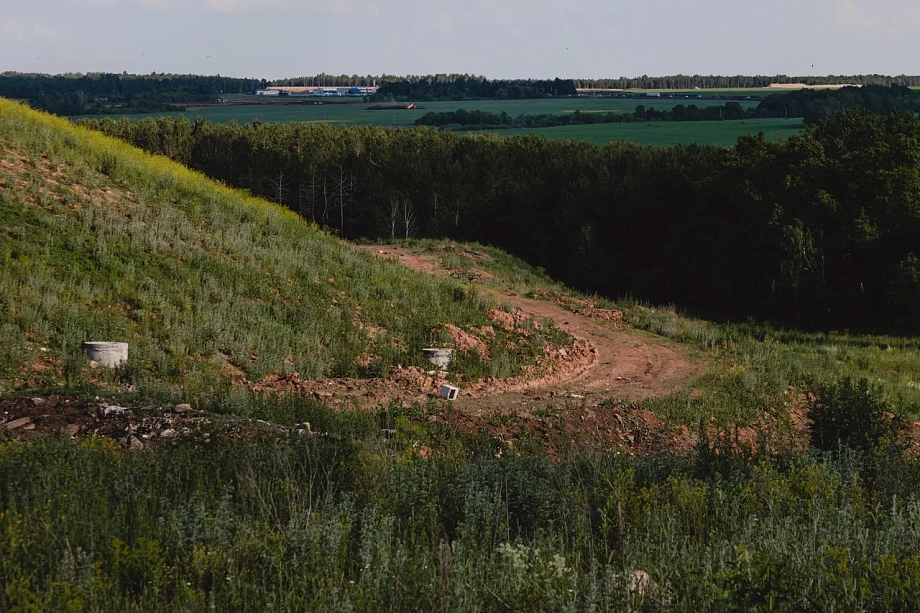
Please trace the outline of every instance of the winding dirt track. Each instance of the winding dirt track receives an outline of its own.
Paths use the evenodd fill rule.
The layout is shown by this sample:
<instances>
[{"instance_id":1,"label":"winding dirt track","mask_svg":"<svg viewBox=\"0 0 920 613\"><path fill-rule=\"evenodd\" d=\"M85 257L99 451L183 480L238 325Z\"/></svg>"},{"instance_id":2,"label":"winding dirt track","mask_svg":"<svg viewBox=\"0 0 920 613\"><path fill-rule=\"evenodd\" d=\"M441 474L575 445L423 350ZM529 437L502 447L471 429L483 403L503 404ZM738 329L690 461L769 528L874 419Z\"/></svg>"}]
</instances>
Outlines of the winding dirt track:
<instances>
[{"instance_id":1,"label":"winding dirt track","mask_svg":"<svg viewBox=\"0 0 920 613\"><path fill-rule=\"evenodd\" d=\"M537 404L552 397L563 397L596 401L612 397L625 400L636 400L673 393L703 373L706 365L702 360L693 358L687 348L672 344L652 335L626 329L618 329L614 322L596 319L567 310L555 302L525 298L512 292L482 287L483 292L492 294L502 303L509 302L524 315L541 320L553 320L558 328L588 346L579 359L547 377L505 385L496 385L463 395L457 402L457 408L465 412L510 408ZM435 257L417 253L405 247L370 245L359 248L428 274L447 275Z\"/></svg>"}]
</instances>

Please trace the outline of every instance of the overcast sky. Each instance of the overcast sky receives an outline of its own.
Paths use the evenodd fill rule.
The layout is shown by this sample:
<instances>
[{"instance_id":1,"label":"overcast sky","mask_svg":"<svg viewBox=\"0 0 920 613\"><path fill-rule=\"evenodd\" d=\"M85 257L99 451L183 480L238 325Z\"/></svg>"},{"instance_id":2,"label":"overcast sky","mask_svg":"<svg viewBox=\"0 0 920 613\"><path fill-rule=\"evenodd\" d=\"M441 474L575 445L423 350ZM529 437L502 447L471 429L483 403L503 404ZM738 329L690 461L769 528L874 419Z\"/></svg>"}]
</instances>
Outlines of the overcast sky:
<instances>
[{"instance_id":1,"label":"overcast sky","mask_svg":"<svg viewBox=\"0 0 920 613\"><path fill-rule=\"evenodd\" d=\"M761 74L814 75L872 73L891 74L920 74L920 0L559 0L237 0L0 0L0 70L53 73L98 71L139 73L162 72L210 74L271 79L324 72L338 74L420 74L461 72L497 77L606 77L678 74Z\"/></svg>"}]
</instances>

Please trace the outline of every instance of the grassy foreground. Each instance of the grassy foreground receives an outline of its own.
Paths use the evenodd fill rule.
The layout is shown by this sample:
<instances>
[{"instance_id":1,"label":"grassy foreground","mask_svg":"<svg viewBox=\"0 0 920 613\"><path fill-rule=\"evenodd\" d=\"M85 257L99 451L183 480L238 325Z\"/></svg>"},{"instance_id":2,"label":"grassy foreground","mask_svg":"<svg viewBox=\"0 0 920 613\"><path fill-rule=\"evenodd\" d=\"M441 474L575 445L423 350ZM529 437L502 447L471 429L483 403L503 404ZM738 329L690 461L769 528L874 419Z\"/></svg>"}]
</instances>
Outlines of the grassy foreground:
<instances>
[{"instance_id":1,"label":"grassy foreground","mask_svg":"<svg viewBox=\"0 0 920 613\"><path fill-rule=\"evenodd\" d=\"M399 347L419 347L443 321L481 325L487 305L465 286L424 277L356 253L277 208L214 184L163 159L147 156L122 144L0 100L0 332L3 392L68 385L85 393L123 391L122 400L190 400L203 408L282 421L309 419L324 436L228 438L220 434L130 451L109 440L48 436L22 442L0 429L0 610L19 611L854 611L914 611L920 598L920 465L891 441L799 453L768 444L774 433L766 429L758 446L706 434L691 455L632 457L620 452L573 449L558 462L480 432L459 432L423 406L337 413L303 397L244 394L229 385L229 365L251 378L295 368L314 375L362 373L363 351L379 351L379 368L411 356ZM768 412L781 389L814 378L878 373L889 396L911 389L914 343L909 339L804 335L744 326L719 326L628 303L630 323L695 345L714 361L702 395L682 394L654 401L648 407L685 424L715 412L728 419ZM79 341L100 335L133 341L129 367L107 379L87 371L76 354ZM521 292L558 292L560 299L580 299L513 258L494 253L490 271ZM842 397L841 403L878 408L878 397ZM400 342L373 343L369 328L381 327ZM444 266L459 270L469 264L447 252ZM396 435L385 439L380 428L395 426Z\"/></svg>"}]
</instances>

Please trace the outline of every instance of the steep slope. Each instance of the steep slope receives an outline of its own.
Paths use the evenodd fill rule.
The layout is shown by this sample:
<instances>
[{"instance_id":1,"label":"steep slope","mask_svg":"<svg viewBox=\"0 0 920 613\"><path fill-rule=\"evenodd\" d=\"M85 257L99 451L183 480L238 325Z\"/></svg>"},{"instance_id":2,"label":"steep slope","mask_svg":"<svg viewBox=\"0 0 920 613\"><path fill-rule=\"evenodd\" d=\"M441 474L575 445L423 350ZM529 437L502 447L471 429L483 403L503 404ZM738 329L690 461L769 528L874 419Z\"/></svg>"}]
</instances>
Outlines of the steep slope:
<instances>
[{"instance_id":1,"label":"steep slope","mask_svg":"<svg viewBox=\"0 0 920 613\"><path fill-rule=\"evenodd\" d=\"M494 305L454 281L433 278L359 252L281 208L217 184L166 159L145 154L121 142L0 99L0 391L66 384L135 391L202 404L216 401L236 389L295 376L299 379L386 376L394 366L424 365L421 349L434 343L452 344L451 326L468 329L491 325L488 312ZM567 338L549 326L527 336L500 333L481 345L512 374L541 358L546 342L565 343ZM131 347L128 365L114 374L91 370L79 347L84 340L128 341ZM491 374L483 360L458 360L457 375L475 378Z\"/></svg>"}]
</instances>

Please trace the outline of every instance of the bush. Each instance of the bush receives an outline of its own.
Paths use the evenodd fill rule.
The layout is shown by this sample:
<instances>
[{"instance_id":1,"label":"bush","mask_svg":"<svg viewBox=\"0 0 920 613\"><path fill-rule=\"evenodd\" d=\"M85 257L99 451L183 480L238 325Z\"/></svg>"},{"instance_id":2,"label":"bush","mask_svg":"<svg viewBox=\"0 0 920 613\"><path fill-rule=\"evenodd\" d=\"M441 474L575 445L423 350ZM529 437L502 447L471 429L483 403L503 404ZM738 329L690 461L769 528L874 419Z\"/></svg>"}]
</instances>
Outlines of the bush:
<instances>
[{"instance_id":1,"label":"bush","mask_svg":"<svg viewBox=\"0 0 920 613\"><path fill-rule=\"evenodd\" d=\"M821 385L815 388L815 395L810 402L811 444L817 449L831 451L843 446L862 451L873 451L888 443L895 442L902 427L901 420L892 414L880 388L864 378L855 383L849 377L835 383Z\"/></svg>"}]
</instances>

